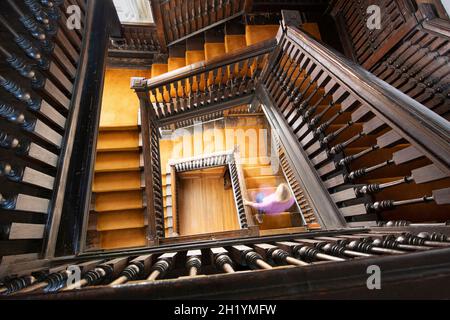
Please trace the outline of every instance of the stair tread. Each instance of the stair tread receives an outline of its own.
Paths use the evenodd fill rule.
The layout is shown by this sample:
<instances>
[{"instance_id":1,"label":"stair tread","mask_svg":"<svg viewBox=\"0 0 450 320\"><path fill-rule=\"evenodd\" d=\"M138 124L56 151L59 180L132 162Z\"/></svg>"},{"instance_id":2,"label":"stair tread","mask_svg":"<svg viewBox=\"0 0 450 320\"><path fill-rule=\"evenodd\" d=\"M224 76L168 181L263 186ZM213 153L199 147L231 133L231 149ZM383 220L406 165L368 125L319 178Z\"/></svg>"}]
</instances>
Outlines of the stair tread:
<instances>
[{"instance_id":1,"label":"stair tread","mask_svg":"<svg viewBox=\"0 0 450 320\"><path fill-rule=\"evenodd\" d=\"M115 230L102 232L101 231L100 236L101 247L104 249L117 249L122 248L141 247L147 245L146 234L146 228L136 228L134 229Z\"/></svg>"},{"instance_id":2,"label":"stair tread","mask_svg":"<svg viewBox=\"0 0 450 320\"><path fill-rule=\"evenodd\" d=\"M144 77L148 78L150 75L150 70L122 69L111 69L106 69L100 120L100 131L117 130L138 129L139 123L138 119L139 101L134 91L130 89L130 77Z\"/></svg>"},{"instance_id":3,"label":"stair tread","mask_svg":"<svg viewBox=\"0 0 450 320\"><path fill-rule=\"evenodd\" d=\"M116 172L114 173L96 173L94 178L93 187L93 192L97 193L106 192L123 191L136 190L140 190L143 186L142 187L141 172Z\"/></svg>"},{"instance_id":4,"label":"stair tread","mask_svg":"<svg viewBox=\"0 0 450 320\"><path fill-rule=\"evenodd\" d=\"M97 147L97 152L116 151L135 151L139 150L139 130L127 130L125 131L106 131L100 132L98 136Z\"/></svg>"},{"instance_id":5,"label":"stair tread","mask_svg":"<svg viewBox=\"0 0 450 320\"><path fill-rule=\"evenodd\" d=\"M186 66L186 61L185 57L169 57L168 60L168 72L181 68L185 66Z\"/></svg>"},{"instance_id":6,"label":"stair tread","mask_svg":"<svg viewBox=\"0 0 450 320\"><path fill-rule=\"evenodd\" d=\"M205 43L204 47L205 47L204 53L205 55L205 60L207 61L212 59L217 58L225 54L226 52L224 43Z\"/></svg>"},{"instance_id":7,"label":"stair tread","mask_svg":"<svg viewBox=\"0 0 450 320\"><path fill-rule=\"evenodd\" d=\"M109 212L103 212L97 215L97 231L104 231L117 230L137 228L141 228L145 227L144 218L144 214L143 210L123 210L125 211Z\"/></svg>"},{"instance_id":8,"label":"stair tread","mask_svg":"<svg viewBox=\"0 0 450 320\"><path fill-rule=\"evenodd\" d=\"M140 152L136 151L131 152L106 152L98 153L96 159L95 168L95 172L106 172L123 171L127 171L140 170L141 166L140 156Z\"/></svg>"},{"instance_id":9,"label":"stair tread","mask_svg":"<svg viewBox=\"0 0 450 320\"><path fill-rule=\"evenodd\" d=\"M247 25L246 28L246 42L247 46L248 46L267 40L274 38L277 34L279 29L279 25Z\"/></svg>"},{"instance_id":10,"label":"stair tread","mask_svg":"<svg viewBox=\"0 0 450 320\"><path fill-rule=\"evenodd\" d=\"M131 209L139 209L143 208L143 196L142 191L137 191L112 192L96 194L95 201L95 212L115 211L119 211Z\"/></svg>"},{"instance_id":11,"label":"stair tread","mask_svg":"<svg viewBox=\"0 0 450 320\"><path fill-rule=\"evenodd\" d=\"M321 40L321 36L319 26L317 23L303 23L301 27L303 29L306 31L316 39L319 40Z\"/></svg>"},{"instance_id":12,"label":"stair tread","mask_svg":"<svg viewBox=\"0 0 450 320\"><path fill-rule=\"evenodd\" d=\"M287 212L283 212L273 215L267 215L267 214L263 216L263 223L259 225L260 229L262 230L273 229L284 228L288 228L292 227L291 215L295 214L299 214L297 213Z\"/></svg>"},{"instance_id":13,"label":"stair tread","mask_svg":"<svg viewBox=\"0 0 450 320\"><path fill-rule=\"evenodd\" d=\"M288 228L272 229L260 230L260 236L269 236L274 235L289 234L293 234L297 233L306 232L308 231L306 227L286 227ZM317 227L313 229L320 229L320 226ZM310 228L308 224L308 229Z\"/></svg>"},{"instance_id":14,"label":"stair tread","mask_svg":"<svg viewBox=\"0 0 450 320\"><path fill-rule=\"evenodd\" d=\"M196 63L196 62L200 62L205 60L205 54L204 50L188 50L190 51L186 51L186 65L190 65Z\"/></svg>"},{"instance_id":15,"label":"stair tread","mask_svg":"<svg viewBox=\"0 0 450 320\"><path fill-rule=\"evenodd\" d=\"M225 35L225 49L227 53L229 53L246 47L247 44L245 35Z\"/></svg>"},{"instance_id":16,"label":"stair tread","mask_svg":"<svg viewBox=\"0 0 450 320\"><path fill-rule=\"evenodd\" d=\"M151 70L151 78L153 78L157 76L161 75L168 72L168 64L153 63Z\"/></svg>"}]
</instances>

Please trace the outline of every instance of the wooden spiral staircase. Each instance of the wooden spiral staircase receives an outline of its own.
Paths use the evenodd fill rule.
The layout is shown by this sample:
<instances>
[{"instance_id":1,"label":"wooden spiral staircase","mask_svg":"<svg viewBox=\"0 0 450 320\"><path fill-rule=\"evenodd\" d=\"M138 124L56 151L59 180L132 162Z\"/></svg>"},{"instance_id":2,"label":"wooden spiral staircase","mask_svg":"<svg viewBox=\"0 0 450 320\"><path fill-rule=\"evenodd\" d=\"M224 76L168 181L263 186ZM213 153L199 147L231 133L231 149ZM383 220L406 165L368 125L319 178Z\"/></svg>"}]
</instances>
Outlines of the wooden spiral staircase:
<instances>
[{"instance_id":1,"label":"wooden spiral staircase","mask_svg":"<svg viewBox=\"0 0 450 320\"><path fill-rule=\"evenodd\" d=\"M1 86L0 115L0 294L8 298L58 299L143 297L148 298L343 298L369 298L449 296L450 236L450 149L448 113L448 24L432 5L410 0L379 1L391 11L383 20L385 28L365 35L364 21L359 18L360 5L353 1L330 1L327 13L336 19L347 58L321 41L314 24L303 24L311 19L308 1L293 1L303 13L282 10L281 25L262 27L247 19L253 8L275 8L272 1L217 1L176 1L155 2L160 52L154 56L152 70L106 68L109 40L124 37L111 0L78 0L52 1L2 1L0 19ZM206 233L198 232L180 234L179 180L172 179L204 170L223 183L233 201L233 230ZM279 182L287 182L296 201L295 208L259 226L242 200L265 188L272 190ZM272 158L261 160L264 154L250 152L251 148L220 132L227 128L271 128ZM185 134L194 153L186 155L170 133L194 126L199 120L204 131ZM383 290L367 291L367 268L375 264L385 270ZM69 5L80 6L83 21L81 30L70 30L64 22ZM242 16L249 23L236 30L226 24ZM73 267L80 271L81 280L69 283ZM422 49L414 54L408 45ZM279 171L271 169L279 160Z\"/></svg>"}]
</instances>

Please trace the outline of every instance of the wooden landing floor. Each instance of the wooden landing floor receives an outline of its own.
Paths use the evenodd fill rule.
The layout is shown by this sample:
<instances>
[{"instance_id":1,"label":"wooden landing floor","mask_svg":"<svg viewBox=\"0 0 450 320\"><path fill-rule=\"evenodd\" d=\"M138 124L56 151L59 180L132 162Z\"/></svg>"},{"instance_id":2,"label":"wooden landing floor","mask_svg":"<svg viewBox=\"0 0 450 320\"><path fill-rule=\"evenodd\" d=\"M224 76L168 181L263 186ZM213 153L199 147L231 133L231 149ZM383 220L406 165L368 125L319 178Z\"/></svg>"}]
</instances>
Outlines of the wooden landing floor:
<instances>
[{"instance_id":1,"label":"wooden landing floor","mask_svg":"<svg viewBox=\"0 0 450 320\"><path fill-rule=\"evenodd\" d=\"M224 179L221 173L208 174L207 170L202 170L202 173L195 175L193 171L189 172L189 175L181 176L178 182L178 216L180 236L192 235L235 230L240 229L236 210L233 197L233 193L231 189L224 189ZM208 169L212 171L217 169Z\"/></svg>"}]
</instances>

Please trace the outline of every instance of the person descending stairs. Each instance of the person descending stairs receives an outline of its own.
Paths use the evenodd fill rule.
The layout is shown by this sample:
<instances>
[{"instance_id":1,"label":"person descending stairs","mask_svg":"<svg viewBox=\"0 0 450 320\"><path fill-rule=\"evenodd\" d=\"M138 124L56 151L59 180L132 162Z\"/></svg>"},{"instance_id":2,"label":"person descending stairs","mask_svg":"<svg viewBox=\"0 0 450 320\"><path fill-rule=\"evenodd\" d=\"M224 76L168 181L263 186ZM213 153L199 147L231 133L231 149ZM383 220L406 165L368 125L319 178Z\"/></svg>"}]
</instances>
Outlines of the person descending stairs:
<instances>
[{"instance_id":1,"label":"person descending stairs","mask_svg":"<svg viewBox=\"0 0 450 320\"><path fill-rule=\"evenodd\" d=\"M245 181L248 193L245 204L252 208L255 218L261 230L278 229L297 227L302 225L302 219L294 198L281 169L268 163L261 165L244 165L244 170Z\"/></svg>"}]
</instances>

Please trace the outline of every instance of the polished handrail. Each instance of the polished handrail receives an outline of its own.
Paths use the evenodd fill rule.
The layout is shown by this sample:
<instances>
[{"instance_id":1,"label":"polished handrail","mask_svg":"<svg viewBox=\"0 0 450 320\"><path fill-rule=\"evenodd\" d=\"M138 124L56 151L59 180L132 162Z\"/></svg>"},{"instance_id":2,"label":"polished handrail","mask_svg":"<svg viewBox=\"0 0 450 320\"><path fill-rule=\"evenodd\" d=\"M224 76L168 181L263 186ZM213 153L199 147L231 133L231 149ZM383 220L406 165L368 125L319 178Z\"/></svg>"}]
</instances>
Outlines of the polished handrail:
<instances>
[{"instance_id":1,"label":"polished handrail","mask_svg":"<svg viewBox=\"0 0 450 320\"><path fill-rule=\"evenodd\" d=\"M192 64L146 80L146 89L150 90L156 88L162 87L193 76L201 74L245 60L251 58L263 55L273 51L277 44L276 39L271 39L244 48L207 61L203 61ZM142 86L137 86L132 82L132 89L138 89Z\"/></svg>"}]
</instances>

